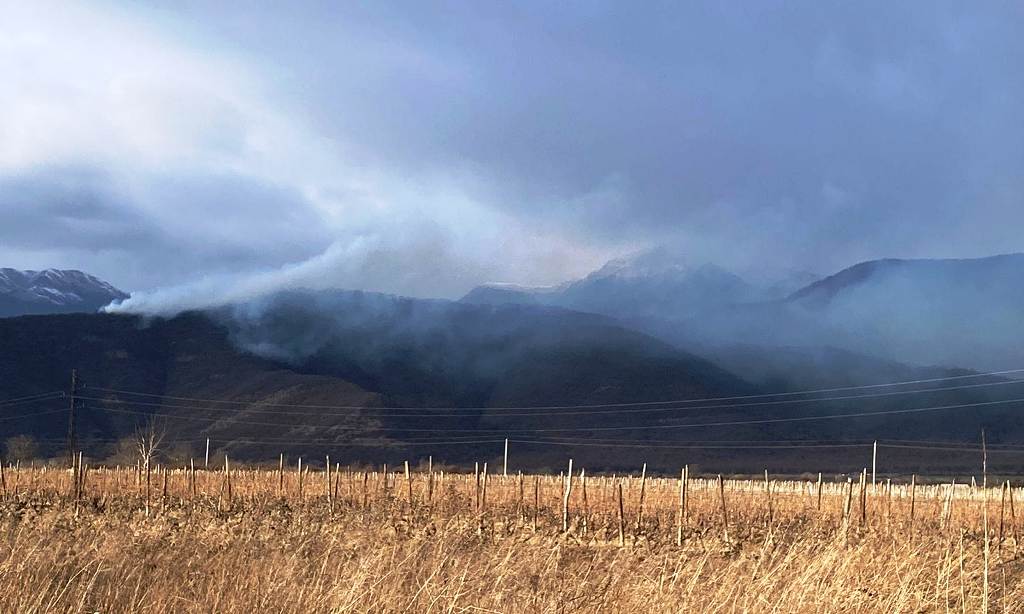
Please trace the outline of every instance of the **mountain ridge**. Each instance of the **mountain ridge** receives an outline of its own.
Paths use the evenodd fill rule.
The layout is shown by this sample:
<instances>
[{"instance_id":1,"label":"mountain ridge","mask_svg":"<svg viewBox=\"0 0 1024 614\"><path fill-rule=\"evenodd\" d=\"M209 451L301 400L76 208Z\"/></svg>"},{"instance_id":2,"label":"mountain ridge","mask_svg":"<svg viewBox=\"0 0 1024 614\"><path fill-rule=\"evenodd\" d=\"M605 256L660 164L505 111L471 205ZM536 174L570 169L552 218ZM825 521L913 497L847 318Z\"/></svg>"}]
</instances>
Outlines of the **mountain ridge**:
<instances>
[{"instance_id":1,"label":"mountain ridge","mask_svg":"<svg viewBox=\"0 0 1024 614\"><path fill-rule=\"evenodd\" d=\"M0 268L0 317L62 313L94 312L114 301L126 299L129 295L95 276L73 269L18 270L11 268Z\"/></svg>"}]
</instances>

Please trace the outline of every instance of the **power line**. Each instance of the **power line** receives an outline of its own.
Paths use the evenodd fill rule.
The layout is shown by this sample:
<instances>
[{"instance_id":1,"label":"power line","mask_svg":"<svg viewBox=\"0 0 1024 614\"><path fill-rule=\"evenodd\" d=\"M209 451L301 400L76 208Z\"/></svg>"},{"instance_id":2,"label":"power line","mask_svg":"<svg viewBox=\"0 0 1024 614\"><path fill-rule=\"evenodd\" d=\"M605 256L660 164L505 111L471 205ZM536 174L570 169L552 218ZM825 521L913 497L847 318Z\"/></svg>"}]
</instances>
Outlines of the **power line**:
<instances>
[{"instance_id":1,"label":"power line","mask_svg":"<svg viewBox=\"0 0 1024 614\"><path fill-rule=\"evenodd\" d=\"M29 414L24 414L0 417L0 421L8 421L34 417L37 416L53 415L54 414L68 412L70 408L63 408L59 409L41 412L36 412Z\"/></svg>"},{"instance_id":2,"label":"power line","mask_svg":"<svg viewBox=\"0 0 1024 614\"><path fill-rule=\"evenodd\" d=\"M910 385L1024 373L1024 368L1007 370L895 382L795 391L721 397L697 398L656 401L566 405L523 406L465 407L387 407L394 410L452 410L459 411L502 410L530 410L591 409L621 407L634 407L718 401L727 401L827 393ZM90 390L184 401L215 403L238 405L255 405L255 402L176 396L89 386ZM313 409L379 409L379 406L261 403L269 407L289 407Z\"/></svg>"},{"instance_id":3,"label":"power line","mask_svg":"<svg viewBox=\"0 0 1024 614\"><path fill-rule=\"evenodd\" d=\"M517 428L495 429L438 429L416 428L388 428L388 432L473 433L517 433L627 431L721 427L799 422L908 414L1001 405L1013 403L1024 403L1024 397L1004 400L904 409L781 418L697 423L645 425L633 426L527 429ZM184 416L172 414L152 413L102 407L98 407L103 411L165 418L211 422L226 422L245 425L289 428L302 425L234 420L227 418L211 418L199 416ZM329 426L330 430L366 430L360 427Z\"/></svg>"},{"instance_id":4,"label":"power line","mask_svg":"<svg viewBox=\"0 0 1024 614\"><path fill-rule=\"evenodd\" d=\"M49 400L52 398L62 397L65 393L62 391L53 391L55 392L44 393L15 398L11 399L7 399L0 401L0 406L8 406L39 401Z\"/></svg>"},{"instance_id":5,"label":"power line","mask_svg":"<svg viewBox=\"0 0 1024 614\"><path fill-rule=\"evenodd\" d=\"M498 413L494 417L533 417L630 414L655 413L717 409L730 409L851 400L868 399L973 389L1000 386L1024 384L1024 380L1007 380L1002 381L934 388L895 391L879 393L818 398L765 401L749 403L723 404L696 406L645 408L638 409L610 408L605 410L573 411L559 411L553 414L548 411L523 413ZM123 405L131 405L167 408L237 413L240 409L219 407L207 407L82 396L78 395L80 399ZM296 416L296 415L349 417L355 415L350 413L332 413L320 411L306 411L261 409L265 406L260 403L252 403L257 407L248 407L244 410L251 413ZM373 414L372 418L464 418L461 414L450 415L431 413L415 414L402 413L398 414ZM387 407L367 407L363 410L391 410L396 409ZM268 407L282 407L279 405L267 404ZM453 411L467 408L450 408Z\"/></svg>"}]
</instances>

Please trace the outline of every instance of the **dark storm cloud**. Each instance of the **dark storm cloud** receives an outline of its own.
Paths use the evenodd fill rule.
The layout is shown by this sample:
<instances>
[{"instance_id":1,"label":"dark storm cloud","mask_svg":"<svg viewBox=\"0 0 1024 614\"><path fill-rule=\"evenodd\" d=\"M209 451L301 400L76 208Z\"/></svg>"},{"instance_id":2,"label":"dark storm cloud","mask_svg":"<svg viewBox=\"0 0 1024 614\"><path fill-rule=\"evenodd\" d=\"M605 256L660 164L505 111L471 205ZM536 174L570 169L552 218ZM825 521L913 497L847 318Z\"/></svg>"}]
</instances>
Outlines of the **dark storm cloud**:
<instances>
[{"instance_id":1,"label":"dark storm cloud","mask_svg":"<svg viewBox=\"0 0 1024 614\"><path fill-rule=\"evenodd\" d=\"M1024 219L1020 167L1024 159L1024 78L1016 65L1024 53L1024 12L1014 4L904 3L433 3L252 3L243 10L227 5L174 2L143 9L130 5L106 7L132 31L143 26L156 47L176 49L173 60L153 54L168 66L220 67L193 83L193 70L169 71L183 86L156 97L158 113L132 118L132 132L173 118L168 134L195 133L186 167L157 160L138 172L130 156L91 160L89 147L79 156L118 177L129 175L134 191L145 194L145 208L103 187L80 204L112 217L97 223L96 242L120 226L129 227L123 247L159 263L159 253L197 252L187 266L224 272L299 263L314 254L353 252L337 242L371 235L377 263L402 263L401 279L435 276L437 260L422 259L416 233L429 228L431 249L466 261L437 286L452 294L489 276L528 283L553 281L604 256L649 244L671 244L699 259L745 269L752 264L815 269L824 273L863 259L887 256L968 256L1024 249L1016 229ZM175 141L162 132L139 145L160 149ZM367 279L367 273L339 279L339 284ZM35 210L39 223L58 211ZM113 102L134 111L121 95ZM372 277L387 277L377 264Z\"/></svg>"},{"instance_id":2,"label":"dark storm cloud","mask_svg":"<svg viewBox=\"0 0 1024 614\"><path fill-rule=\"evenodd\" d=\"M319 129L355 140L366 154L417 171L468 166L491 179L480 186L501 207L573 227L580 223L602 239L629 237L658 242L681 238L714 253L715 240L744 239L756 253L773 248L778 258L844 264L850 259L889 255L961 255L1022 248L1013 233L986 225L964 237L961 226L980 215L1024 221L1018 201L1022 186L1012 169L1024 160L1024 124L1015 120L1024 101L1024 77L1013 67L1024 52L1022 11L1014 5L808 2L775 4L659 3L374 4L293 12L214 18L216 34L282 68L287 83L306 86L294 102L308 112Z\"/></svg>"},{"instance_id":3,"label":"dark storm cloud","mask_svg":"<svg viewBox=\"0 0 1024 614\"><path fill-rule=\"evenodd\" d=\"M0 178L0 200L4 223L0 225L0 244L5 249L44 253L56 248L82 260L81 269L91 263L104 267L115 261L119 274L137 287L146 285L148 275L157 270L165 282L178 283L193 278L198 271L204 274L249 271L306 259L323 251L330 244L313 209L297 194L237 176L161 177L144 182L144 189L123 184L116 178L97 169L60 167L40 169L15 177Z\"/></svg>"}]
</instances>

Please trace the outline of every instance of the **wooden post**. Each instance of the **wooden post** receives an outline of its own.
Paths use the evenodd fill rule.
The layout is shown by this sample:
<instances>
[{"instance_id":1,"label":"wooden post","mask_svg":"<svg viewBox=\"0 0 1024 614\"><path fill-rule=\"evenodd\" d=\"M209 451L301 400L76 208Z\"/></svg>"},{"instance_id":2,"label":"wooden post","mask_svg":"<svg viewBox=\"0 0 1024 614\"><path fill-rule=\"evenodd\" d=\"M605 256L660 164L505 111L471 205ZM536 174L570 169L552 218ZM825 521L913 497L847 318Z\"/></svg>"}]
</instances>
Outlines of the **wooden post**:
<instances>
[{"instance_id":1,"label":"wooden post","mask_svg":"<svg viewBox=\"0 0 1024 614\"><path fill-rule=\"evenodd\" d=\"M486 513L487 501L488 470L488 465L485 461L483 465L482 473L481 496L481 514Z\"/></svg>"},{"instance_id":2,"label":"wooden post","mask_svg":"<svg viewBox=\"0 0 1024 614\"><path fill-rule=\"evenodd\" d=\"M478 514L480 507L480 485L479 462L475 462L474 467L474 512Z\"/></svg>"},{"instance_id":3,"label":"wooden post","mask_svg":"<svg viewBox=\"0 0 1024 614\"><path fill-rule=\"evenodd\" d=\"M76 439L75 438L75 420L76 398L78 384L77 373L77 369L72 369L71 378L70 400L68 426L68 448L70 464L74 467L76 461L75 456ZM74 475L77 476L77 471Z\"/></svg>"},{"instance_id":4,"label":"wooden post","mask_svg":"<svg viewBox=\"0 0 1024 614\"><path fill-rule=\"evenodd\" d=\"M572 478L572 466L573 462L571 457L568 462L568 471L565 478L562 511L562 531L567 532L569 528L569 519L570 515L569 506L569 502L571 494Z\"/></svg>"},{"instance_id":5,"label":"wooden post","mask_svg":"<svg viewBox=\"0 0 1024 614\"><path fill-rule=\"evenodd\" d=\"M278 497L283 497L284 491L284 466L283 451L279 457L278 480Z\"/></svg>"},{"instance_id":6,"label":"wooden post","mask_svg":"<svg viewBox=\"0 0 1024 614\"><path fill-rule=\"evenodd\" d=\"M848 525L852 503L852 491L853 489L851 477L847 477L847 495L845 499L843 510L843 521L844 527Z\"/></svg>"},{"instance_id":7,"label":"wooden post","mask_svg":"<svg viewBox=\"0 0 1024 614\"><path fill-rule=\"evenodd\" d=\"M413 496L412 477L408 461L406 460L404 463L404 467L405 477L407 485L407 493L408 503L411 509L413 505Z\"/></svg>"},{"instance_id":8,"label":"wooden post","mask_svg":"<svg viewBox=\"0 0 1024 614\"><path fill-rule=\"evenodd\" d=\"M298 480L297 489L297 493L299 501L301 502L303 495L303 478L302 459L300 455L297 460Z\"/></svg>"},{"instance_id":9,"label":"wooden post","mask_svg":"<svg viewBox=\"0 0 1024 614\"><path fill-rule=\"evenodd\" d=\"M518 471L518 496L517 513L519 516L521 521L525 519L524 508L524 479L522 471Z\"/></svg>"},{"instance_id":10,"label":"wooden post","mask_svg":"<svg viewBox=\"0 0 1024 614\"><path fill-rule=\"evenodd\" d=\"M684 465L683 472L682 497L682 512L684 522L688 517L688 490L689 472L688 465Z\"/></svg>"},{"instance_id":11,"label":"wooden post","mask_svg":"<svg viewBox=\"0 0 1024 614\"><path fill-rule=\"evenodd\" d=\"M76 494L77 498L81 498L83 494L84 481L83 472L84 463L83 462L83 453L80 449L78 452L78 481L76 489Z\"/></svg>"},{"instance_id":12,"label":"wooden post","mask_svg":"<svg viewBox=\"0 0 1024 614\"><path fill-rule=\"evenodd\" d=\"M508 459L508 444L509 442L508 438L505 438L504 443L503 466L503 471L502 473L503 477L507 477Z\"/></svg>"},{"instance_id":13,"label":"wooden post","mask_svg":"<svg viewBox=\"0 0 1024 614\"><path fill-rule=\"evenodd\" d=\"M981 431L981 438L983 461L983 489L986 489L986 503L987 501L987 449L986 442L985 431L983 428Z\"/></svg>"},{"instance_id":14,"label":"wooden post","mask_svg":"<svg viewBox=\"0 0 1024 614\"><path fill-rule=\"evenodd\" d=\"M984 541L983 544L983 580L982 603L982 611L987 613L989 610L989 548L990 544L988 518L987 462L987 450L985 430L981 428L982 462L982 472L983 476L982 485L982 516Z\"/></svg>"},{"instance_id":15,"label":"wooden post","mask_svg":"<svg viewBox=\"0 0 1024 614\"><path fill-rule=\"evenodd\" d=\"M913 542L913 531L916 497L916 474L912 474L910 489L911 500L909 522L909 540Z\"/></svg>"},{"instance_id":16,"label":"wooden post","mask_svg":"<svg viewBox=\"0 0 1024 614\"><path fill-rule=\"evenodd\" d=\"M540 480L539 476L535 476L534 483L534 500L532 524L532 529L535 533L537 530L537 525L539 510L539 492Z\"/></svg>"},{"instance_id":17,"label":"wooden post","mask_svg":"<svg viewBox=\"0 0 1024 614\"><path fill-rule=\"evenodd\" d=\"M721 510L723 522L723 533L725 541L729 543L728 524L728 518L726 501L724 489L724 482L721 474L718 474L717 479L719 489L720 497Z\"/></svg>"},{"instance_id":18,"label":"wooden post","mask_svg":"<svg viewBox=\"0 0 1024 614\"><path fill-rule=\"evenodd\" d=\"M1009 481L1003 481L1002 488L999 520L998 543L998 549L1000 557L1002 556L1002 545L1004 533L1004 518L1007 490L1009 486Z\"/></svg>"},{"instance_id":19,"label":"wooden post","mask_svg":"<svg viewBox=\"0 0 1024 614\"><path fill-rule=\"evenodd\" d=\"M1011 531L1014 542L1014 551L1016 552L1019 547L1019 543L1017 529L1017 524L1015 518L1015 514L1012 483L1008 479L1008 497L1010 512L1010 519Z\"/></svg>"},{"instance_id":20,"label":"wooden post","mask_svg":"<svg viewBox=\"0 0 1024 614\"><path fill-rule=\"evenodd\" d=\"M624 509L623 498L622 483L620 480L617 484L618 504L618 534L620 547L624 547L625 543L624 532Z\"/></svg>"},{"instance_id":21,"label":"wooden post","mask_svg":"<svg viewBox=\"0 0 1024 614\"><path fill-rule=\"evenodd\" d=\"M428 471L427 494L427 500L429 505L432 501L432 497L434 480L433 474L432 461L432 454L428 458Z\"/></svg>"},{"instance_id":22,"label":"wooden post","mask_svg":"<svg viewBox=\"0 0 1024 614\"><path fill-rule=\"evenodd\" d=\"M643 509L645 496L646 474L646 463L644 463L642 469L640 489L638 511L634 532L637 533L640 531L641 525L643 518Z\"/></svg>"},{"instance_id":23,"label":"wooden post","mask_svg":"<svg viewBox=\"0 0 1024 614\"><path fill-rule=\"evenodd\" d=\"M334 481L333 490L333 499L337 502L339 498L340 485L341 479L341 472L340 463L335 463ZM350 489L351 491L351 477L349 478ZM347 469L345 473L348 473Z\"/></svg>"},{"instance_id":24,"label":"wooden post","mask_svg":"<svg viewBox=\"0 0 1024 614\"><path fill-rule=\"evenodd\" d=\"M582 523L581 525L583 533L586 534L588 530L588 520L589 506L587 494L586 483L585 468L581 469L580 480L582 499Z\"/></svg>"},{"instance_id":25,"label":"wooden post","mask_svg":"<svg viewBox=\"0 0 1024 614\"><path fill-rule=\"evenodd\" d=\"M766 501L767 521L768 526L771 526L773 519L773 511L771 497L771 485L768 470L764 469L764 481Z\"/></svg>"},{"instance_id":26,"label":"wooden post","mask_svg":"<svg viewBox=\"0 0 1024 614\"><path fill-rule=\"evenodd\" d=\"M859 502L860 508L860 523L863 525L866 521L866 502L867 480L867 469L864 468L861 475L860 484L860 492L859 494L860 498Z\"/></svg>"},{"instance_id":27,"label":"wooden post","mask_svg":"<svg viewBox=\"0 0 1024 614\"><path fill-rule=\"evenodd\" d=\"M873 443L872 454L872 462L871 475L872 491L874 495L876 488L876 475L877 451L878 443L876 439Z\"/></svg>"},{"instance_id":28,"label":"wooden post","mask_svg":"<svg viewBox=\"0 0 1024 614\"><path fill-rule=\"evenodd\" d=\"M325 493L328 501L329 513L334 514L334 501L332 489L331 468L331 463L329 455L326 455L325 477Z\"/></svg>"},{"instance_id":29,"label":"wooden post","mask_svg":"<svg viewBox=\"0 0 1024 614\"><path fill-rule=\"evenodd\" d=\"M686 468L684 467L681 471L680 477L679 494L677 514L676 546L682 546L683 530L683 520L685 500L686 478Z\"/></svg>"},{"instance_id":30,"label":"wooden post","mask_svg":"<svg viewBox=\"0 0 1024 614\"><path fill-rule=\"evenodd\" d=\"M225 454L225 470L226 488L227 502L229 506L232 504L232 496L233 498L231 475L228 456L229 455Z\"/></svg>"},{"instance_id":31,"label":"wooden post","mask_svg":"<svg viewBox=\"0 0 1024 614\"><path fill-rule=\"evenodd\" d=\"M822 496L822 474L823 473L819 472L817 482L817 509L820 513L821 508Z\"/></svg>"},{"instance_id":32,"label":"wooden post","mask_svg":"<svg viewBox=\"0 0 1024 614\"><path fill-rule=\"evenodd\" d=\"M949 496L947 500L947 505L946 512L944 516L942 524L945 529L950 525L955 503L956 485L956 479L955 477L951 480Z\"/></svg>"}]
</instances>

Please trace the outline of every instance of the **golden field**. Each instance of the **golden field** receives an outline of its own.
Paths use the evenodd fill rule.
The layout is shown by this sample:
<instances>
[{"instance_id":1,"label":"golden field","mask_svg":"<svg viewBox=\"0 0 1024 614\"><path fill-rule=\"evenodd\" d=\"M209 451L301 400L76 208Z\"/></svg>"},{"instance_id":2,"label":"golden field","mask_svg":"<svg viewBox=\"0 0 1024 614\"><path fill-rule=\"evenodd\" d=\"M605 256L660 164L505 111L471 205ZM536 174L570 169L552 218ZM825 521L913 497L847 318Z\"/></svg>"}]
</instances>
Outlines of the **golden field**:
<instances>
[{"instance_id":1,"label":"golden field","mask_svg":"<svg viewBox=\"0 0 1024 614\"><path fill-rule=\"evenodd\" d=\"M863 474L847 480L783 480L620 476L551 476L448 473L425 468L367 471L313 469L177 469L103 468L97 469L5 468L0 516L4 533L0 555L0 612L980 612L1024 611L1024 563L1018 549L1019 488L876 481Z\"/></svg>"}]
</instances>

